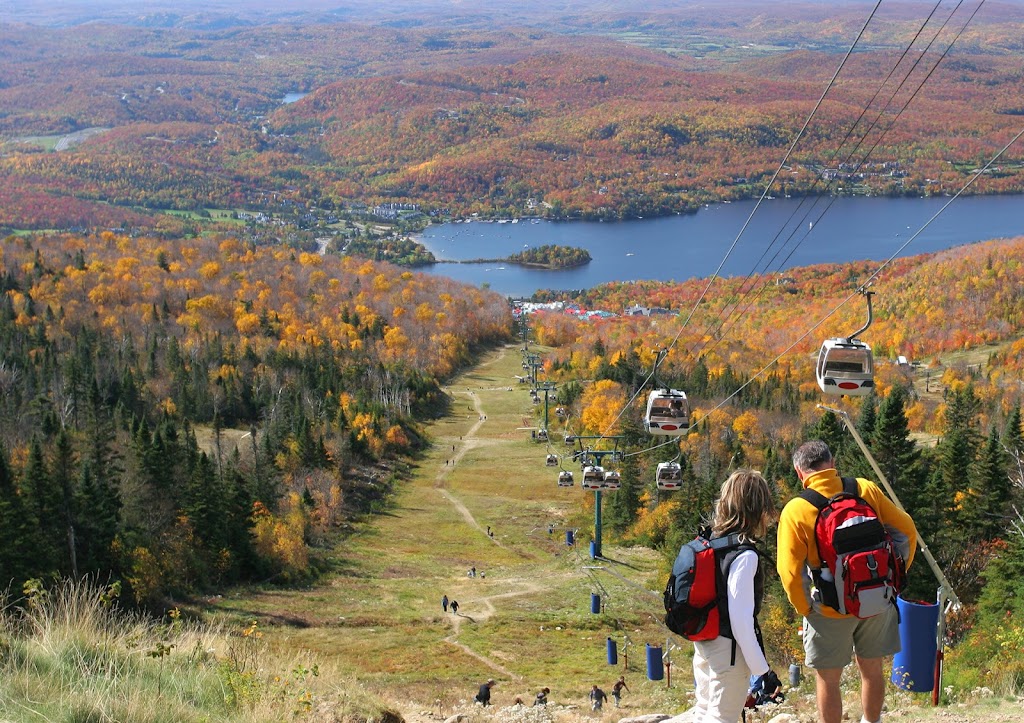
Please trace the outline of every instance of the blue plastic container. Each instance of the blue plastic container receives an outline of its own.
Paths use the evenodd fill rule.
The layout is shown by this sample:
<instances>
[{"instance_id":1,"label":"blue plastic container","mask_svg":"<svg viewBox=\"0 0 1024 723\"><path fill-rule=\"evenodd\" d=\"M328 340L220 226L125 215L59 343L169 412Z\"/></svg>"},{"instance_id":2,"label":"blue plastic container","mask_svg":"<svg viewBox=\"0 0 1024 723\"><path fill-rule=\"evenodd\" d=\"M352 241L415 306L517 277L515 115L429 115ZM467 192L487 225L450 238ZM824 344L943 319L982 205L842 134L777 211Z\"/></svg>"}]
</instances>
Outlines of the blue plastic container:
<instances>
[{"instance_id":1,"label":"blue plastic container","mask_svg":"<svg viewBox=\"0 0 1024 723\"><path fill-rule=\"evenodd\" d=\"M591 594L591 613L597 614L601 612L601 599L599 594Z\"/></svg>"},{"instance_id":2,"label":"blue plastic container","mask_svg":"<svg viewBox=\"0 0 1024 723\"><path fill-rule=\"evenodd\" d=\"M615 641L611 637L607 637L607 660L609 665L617 665L617 646Z\"/></svg>"},{"instance_id":3,"label":"blue plastic container","mask_svg":"<svg viewBox=\"0 0 1024 723\"><path fill-rule=\"evenodd\" d=\"M649 680L656 681L664 679L664 669L662 655L662 648L659 646L653 646L647 643L646 647L647 669L647 676Z\"/></svg>"},{"instance_id":4,"label":"blue plastic container","mask_svg":"<svg viewBox=\"0 0 1024 723\"><path fill-rule=\"evenodd\" d=\"M574 546L574 532L571 528L565 531L565 541L567 546Z\"/></svg>"},{"instance_id":5,"label":"blue plastic container","mask_svg":"<svg viewBox=\"0 0 1024 723\"><path fill-rule=\"evenodd\" d=\"M899 597L897 601L900 615L899 631L902 650L894 655L891 682L900 689L915 692L933 691L937 649L937 633L939 605L907 601Z\"/></svg>"},{"instance_id":6,"label":"blue plastic container","mask_svg":"<svg viewBox=\"0 0 1024 723\"><path fill-rule=\"evenodd\" d=\"M591 559L596 559L597 555L596 548L596 541L591 541L589 547L589 552Z\"/></svg>"}]
</instances>

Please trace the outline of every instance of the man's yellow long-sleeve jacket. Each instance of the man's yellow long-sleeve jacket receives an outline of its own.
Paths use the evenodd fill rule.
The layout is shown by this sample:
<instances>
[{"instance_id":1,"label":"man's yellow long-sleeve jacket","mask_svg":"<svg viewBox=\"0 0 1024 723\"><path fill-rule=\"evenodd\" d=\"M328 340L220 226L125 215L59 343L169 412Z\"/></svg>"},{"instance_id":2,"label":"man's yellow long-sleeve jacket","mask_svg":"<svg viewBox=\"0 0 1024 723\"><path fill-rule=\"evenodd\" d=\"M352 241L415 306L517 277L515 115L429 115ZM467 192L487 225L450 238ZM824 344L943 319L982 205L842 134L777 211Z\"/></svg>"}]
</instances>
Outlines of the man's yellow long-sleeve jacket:
<instances>
[{"instance_id":1,"label":"man's yellow long-sleeve jacket","mask_svg":"<svg viewBox=\"0 0 1024 723\"><path fill-rule=\"evenodd\" d=\"M810 593L811 585L810 569L818 569L822 565L815 540L814 531L818 511L815 506L802 498L796 497L788 502L782 511L778 525L777 570L790 602L799 614L806 615L812 610ZM917 544L917 529L911 517L892 502L873 481L857 478L859 495L870 504L892 537L897 550L906 562L908 568L913 560ZM843 487L842 480L835 469L830 468L813 472L804 479L804 488L812 489L829 498L841 492ZM823 605L820 611L827 617L840 618L849 617Z\"/></svg>"}]
</instances>

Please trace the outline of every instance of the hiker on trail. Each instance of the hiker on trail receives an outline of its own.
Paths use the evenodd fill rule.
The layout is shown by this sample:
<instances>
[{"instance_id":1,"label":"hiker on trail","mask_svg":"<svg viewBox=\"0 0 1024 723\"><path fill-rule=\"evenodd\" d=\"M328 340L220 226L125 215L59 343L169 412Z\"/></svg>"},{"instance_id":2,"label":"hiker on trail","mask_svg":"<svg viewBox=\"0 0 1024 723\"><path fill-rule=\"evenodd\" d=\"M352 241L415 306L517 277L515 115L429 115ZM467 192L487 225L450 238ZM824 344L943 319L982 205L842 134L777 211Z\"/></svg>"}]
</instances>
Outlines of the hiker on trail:
<instances>
[{"instance_id":1,"label":"hiker on trail","mask_svg":"<svg viewBox=\"0 0 1024 723\"><path fill-rule=\"evenodd\" d=\"M840 682L843 669L855 654L861 678L862 723L879 723L886 690L882 659L901 650L895 601L884 606L884 611L867 618L842 613L822 601L822 589L829 593L826 583L835 576L823 563L818 541L821 530L818 506L807 495L812 490L827 501L844 490L844 481L836 471L831 451L823 441L811 440L799 447L793 454L793 466L805 490L784 506L779 523L777 568L785 591L797 613L804 616L803 637L807 665L815 670L818 714L821 723L839 723L844 716ZM888 532L896 552L910 566L917 543L917 530L911 517L888 499L873 481L850 478L849 486L855 486L857 497L868 505ZM809 598L813 579L816 588ZM830 597L836 597L833 583Z\"/></svg>"},{"instance_id":2,"label":"hiker on trail","mask_svg":"<svg viewBox=\"0 0 1024 723\"><path fill-rule=\"evenodd\" d=\"M489 537L493 537L493 535L491 531L491 527L489 526L487 526L486 532Z\"/></svg>"},{"instance_id":3,"label":"hiker on trail","mask_svg":"<svg viewBox=\"0 0 1024 723\"><path fill-rule=\"evenodd\" d=\"M725 582L725 599L719 609L719 635L713 639L694 642L693 664L696 702L694 720L703 723L737 723L746 702L751 676L762 678L772 673L761 644L757 619L764 593L764 571L759 552L751 547L758 538L762 538L777 514L769 485L759 472L739 470L730 475L722 485L712 517L711 540L736 534L744 545L714 556Z\"/></svg>"},{"instance_id":4,"label":"hiker on trail","mask_svg":"<svg viewBox=\"0 0 1024 723\"><path fill-rule=\"evenodd\" d=\"M607 695L595 683L590 691L589 698L591 702L593 711L600 711L604 702L607 700Z\"/></svg>"},{"instance_id":5,"label":"hiker on trail","mask_svg":"<svg viewBox=\"0 0 1024 723\"><path fill-rule=\"evenodd\" d=\"M457 614L459 606L459 604L456 600L452 600L449 606L453 614Z\"/></svg>"},{"instance_id":6,"label":"hiker on trail","mask_svg":"<svg viewBox=\"0 0 1024 723\"><path fill-rule=\"evenodd\" d=\"M550 691L548 687L544 687L537 693L534 702L534 706L542 705L546 706L548 701L547 697Z\"/></svg>"},{"instance_id":7,"label":"hiker on trail","mask_svg":"<svg viewBox=\"0 0 1024 723\"><path fill-rule=\"evenodd\" d=\"M443 612L447 612L449 604L449 600L447 596L448 595L444 595L441 600L442 608Z\"/></svg>"},{"instance_id":8,"label":"hiker on trail","mask_svg":"<svg viewBox=\"0 0 1024 723\"><path fill-rule=\"evenodd\" d=\"M475 566L472 566L467 573L467 576L471 578L475 578L477 573Z\"/></svg>"},{"instance_id":9,"label":"hiker on trail","mask_svg":"<svg viewBox=\"0 0 1024 723\"><path fill-rule=\"evenodd\" d=\"M484 708L490 704L491 693L491 689L496 683L494 679L490 679L479 686L479 690L475 698L476 702L480 703Z\"/></svg>"},{"instance_id":10,"label":"hiker on trail","mask_svg":"<svg viewBox=\"0 0 1024 723\"><path fill-rule=\"evenodd\" d=\"M615 702L615 707L620 707L621 696L623 690L629 690L625 682L624 676L621 676L612 688L612 696Z\"/></svg>"}]
</instances>

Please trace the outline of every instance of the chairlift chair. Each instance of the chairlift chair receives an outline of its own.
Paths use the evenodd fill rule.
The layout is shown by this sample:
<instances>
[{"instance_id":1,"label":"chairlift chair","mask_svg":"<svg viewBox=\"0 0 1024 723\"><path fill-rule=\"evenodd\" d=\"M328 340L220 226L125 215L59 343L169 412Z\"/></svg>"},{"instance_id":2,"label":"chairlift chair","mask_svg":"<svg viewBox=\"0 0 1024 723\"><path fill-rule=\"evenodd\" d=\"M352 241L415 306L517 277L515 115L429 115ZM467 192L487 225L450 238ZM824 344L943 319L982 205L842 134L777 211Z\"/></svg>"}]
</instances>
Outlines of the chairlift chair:
<instances>
[{"instance_id":1,"label":"chairlift chair","mask_svg":"<svg viewBox=\"0 0 1024 723\"><path fill-rule=\"evenodd\" d=\"M866 297L868 313L867 320L863 327L846 338L833 338L825 340L820 350L816 366L816 376L819 387L824 393L836 396L863 396L871 393L874 389L873 370L873 360L870 347L856 338L868 329L873 319L871 298L875 292L862 289L859 291Z\"/></svg>"},{"instance_id":2,"label":"chairlift chair","mask_svg":"<svg viewBox=\"0 0 1024 723\"><path fill-rule=\"evenodd\" d=\"M676 490L682 488L682 472L680 464L677 461L661 462L657 465L656 476L657 487L661 490Z\"/></svg>"},{"instance_id":3,"label":"chairlift chair","mask_svg":"<svg viewBox=\"0 0 1024 723\"><path fill-rule=\"evenodd\" d=\"M545 465L549 467L553 467L558 466L558 456L554 454L547 454L546 459Z\"/></svg>"},{"instance_id":4,"label":"chairlift chair","mask_svg":"<svg viewBox=\"0 0 1024 723\"><path fill-rule=\"evenodd\" d=\"M573 472L566 470L562 470L559 474L557 479L559 487L570 487L574 485Z\"/></svg>"},{"instance_id":5,"label":"chairlift chair","mask_svg":"<svg viewBox=\"0 0 1024 723\"><path fill-rule=\"evenodd\" d=\"M674 389L656 389L651 392L648 398L647 408L644 420L644 427L649 434L659 436L680 436L686 433L689 427L689 407L685 393Z\"/></svg>"},{"instance_id":6,"label":"chairlift chair","mask_svg":"<svg viewBox=\"0 0 1024 723\"><path fill-rule=\"evenodd\" d=\"M615 470L607 470L604 474L603 489L618 490L621 486L621 476L619 472Z\"/></svg>"},{"instance_id":7,"label":"chairlift chair","mask_svg":"<svg viewBox=\"0 0 1024 723\"><path fill-rule=\"evenodd\" d=\"M604 487L605 473L604 468L599 465L588 465L583 467L583 475L581 487L586 490L599 490Z\"/></svg>"},{"instance_id":8,"label":"chairlift chair","mask_svg":"<svg viewBox=\"0 0 1024 723\"><path fill-rule=\"evenodd\" d=\"M873 372L873 359L871 349L866 343L850 338L834 338L825 340L820 350L816 367L817 384L824 393L837 396L863 396L872 392L874 387Z\"/></svg>"}]
</instances>

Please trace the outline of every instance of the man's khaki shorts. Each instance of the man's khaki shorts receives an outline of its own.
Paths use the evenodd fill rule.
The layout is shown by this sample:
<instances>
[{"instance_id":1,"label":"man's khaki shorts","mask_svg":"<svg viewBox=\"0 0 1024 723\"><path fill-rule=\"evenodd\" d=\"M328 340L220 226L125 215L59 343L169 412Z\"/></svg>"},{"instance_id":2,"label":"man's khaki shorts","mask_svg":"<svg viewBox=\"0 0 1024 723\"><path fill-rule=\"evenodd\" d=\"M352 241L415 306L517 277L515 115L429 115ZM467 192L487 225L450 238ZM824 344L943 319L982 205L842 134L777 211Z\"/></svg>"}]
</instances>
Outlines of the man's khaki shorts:
<instances>
[{"instance_id":1,"label":"man's khaki shorts","mask_svg":"<svg viewBox=\"0 0 1024 723\"><path fill-rule=\"evenodd\" d=\"M851 662L853 653L862 658L868 659L885 657L893 655L901 650L898 626L898 614L895 606L891 606L886 612L867 619L859 619L855 617L829 618L813 610L804 620L803 640L807 666L817 669L841 669Z\"/></svg>"}]
</instances>

